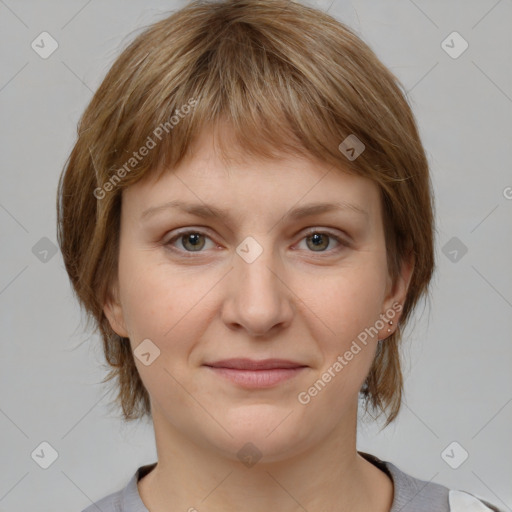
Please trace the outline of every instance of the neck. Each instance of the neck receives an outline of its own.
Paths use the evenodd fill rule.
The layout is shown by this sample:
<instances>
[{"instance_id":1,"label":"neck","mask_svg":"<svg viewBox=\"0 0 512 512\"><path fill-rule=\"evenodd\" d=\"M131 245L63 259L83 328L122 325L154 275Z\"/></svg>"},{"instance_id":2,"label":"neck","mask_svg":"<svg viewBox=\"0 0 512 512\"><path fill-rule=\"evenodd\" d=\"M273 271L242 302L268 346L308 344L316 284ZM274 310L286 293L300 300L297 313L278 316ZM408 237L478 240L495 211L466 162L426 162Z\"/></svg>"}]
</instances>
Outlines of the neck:
<instances>
[{"instance_id":1,"label":"neck","mask_svg":"<svg viewBox=\"0 0 512 512\"><path fill-rule=\"evenodd\" d=\"M340 425L319 443L312 444L311 448L285 458L276 457L272 462L265 462L265 456L253 465L244 465L237 457L229 457L211 448L200 446L162 420L157 411L153 411L158 458L158 463L153 470L139 481L138 486L142 500L150 512L176 510L222 512L241 510L249 512L265 510L277 510L287 512L324 510L342 512L355 512L371 510L375 512L389 512L393 497L393 483L386 474L358 454L356 450L356 414L351 425Z\"/></svg>"}]
</instances>

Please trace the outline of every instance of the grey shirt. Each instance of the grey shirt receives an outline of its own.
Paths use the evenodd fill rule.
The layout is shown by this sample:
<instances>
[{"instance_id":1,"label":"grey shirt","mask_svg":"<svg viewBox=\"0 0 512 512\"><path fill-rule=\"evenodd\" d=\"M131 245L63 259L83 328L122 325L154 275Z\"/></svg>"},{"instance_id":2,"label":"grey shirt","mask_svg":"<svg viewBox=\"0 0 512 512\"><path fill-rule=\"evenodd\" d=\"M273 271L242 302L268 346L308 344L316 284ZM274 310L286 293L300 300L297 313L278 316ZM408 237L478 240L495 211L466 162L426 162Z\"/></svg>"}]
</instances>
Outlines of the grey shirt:
<instances>
[{"instance_id":1,"label":"grey shirt","mask_svg":"<svg viewBox=\"0 0 512 512\"><path fill-rule=\"evenodd\" d=\"M487 502L468 493L453 491L442 485L417 479L403 472L392 463L381 460L375 456L364 452L357 452L364 458L389 475L393 482L394 488L394 496L390 512L462 512L469 510L476 512L483 512L488 511L501 512L499 509ZM88 507L81 512L149 512L142 501L138 491L137 482L154 468L157 462L139 467L126 486L121 490L106 496Z\"/></svg>"}]
</instances>

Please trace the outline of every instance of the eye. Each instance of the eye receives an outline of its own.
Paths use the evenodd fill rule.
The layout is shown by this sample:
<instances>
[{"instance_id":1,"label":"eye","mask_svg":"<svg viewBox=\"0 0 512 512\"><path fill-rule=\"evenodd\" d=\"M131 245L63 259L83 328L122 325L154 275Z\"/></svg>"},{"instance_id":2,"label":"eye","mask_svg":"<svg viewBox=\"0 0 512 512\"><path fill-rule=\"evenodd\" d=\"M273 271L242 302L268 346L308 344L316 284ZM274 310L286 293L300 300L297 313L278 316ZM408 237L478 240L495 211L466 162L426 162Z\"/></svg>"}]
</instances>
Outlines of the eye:
<instances>
[{"instance_id":1,"label":"eye","mask_svg":"<svg viewBox=\"0 0 512 512\"><path fill-rule=\"evenodd\" d=\"M338 248L333 250L336 251L340 249L339 246L346 247L349 245L346 241L334 234L333 233L316 230L312 230L307 233L306 237L303 238L306 242L307 247L313 251L311 252L326 252L326 249L331 245L329 240L333 239L338 245Z\"/></svg>"},{"instance_id":2,"label":"eye","mask_svg":"<svg viewBox=\"0 0 512 512\"><path fill-rule=\"evenodd\" d=\"M184 250L186 252L200 252L205 246L205 239L210 239L205 233L195 230L192 230L179 233L170 239L164 245L179 251ZM181 247L178 248L174 247L174 242L180 240L182 241L178 243Z\"/></svg>"},{"instance_id":3,"label":"eye","mask_svg":"<svg viewBox=\"0 0 512 512\"><path fill-rule=\"evenodd\" d=\"M206 240L210 240L212 244L211 248L216 247L206 233L196 230L189 230L178 233L163 244L170 249L175 251L189 253L200 253L206 247ZM300 241L305 240L308 249L312 252L335 252L344 247L348 247L350 244L340 237L332 233L314 229L309 231ZM339 247L326 251L332 244L333 239Z\"/></svg>"}]
</instances>

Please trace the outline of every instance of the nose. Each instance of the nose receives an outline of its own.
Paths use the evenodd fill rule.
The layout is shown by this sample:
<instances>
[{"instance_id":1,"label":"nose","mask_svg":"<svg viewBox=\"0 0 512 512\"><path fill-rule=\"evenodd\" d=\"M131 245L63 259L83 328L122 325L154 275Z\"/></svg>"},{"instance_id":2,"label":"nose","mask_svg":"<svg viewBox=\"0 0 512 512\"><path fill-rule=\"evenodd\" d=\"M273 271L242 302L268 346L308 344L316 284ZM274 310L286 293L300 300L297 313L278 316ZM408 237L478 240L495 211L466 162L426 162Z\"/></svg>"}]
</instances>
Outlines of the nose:
<instances>
[{"instance_id":1,"label":"nose","mask_svg":"<svg viewBox=\"0 0 512 512\"><path fill-rule=\"evenodd\" d=\"M223 322L232 330L244 329L250 336L261 337L273 335L277 330L286 328L290 323L294 313L293 300L294 294L287 285L284 269L274 257L270 249L264 249L258 258L250 263L246 261L236 253L233 262L234 268L229 274L229 279L222 311Z\"/></svg>"}]
</instances>

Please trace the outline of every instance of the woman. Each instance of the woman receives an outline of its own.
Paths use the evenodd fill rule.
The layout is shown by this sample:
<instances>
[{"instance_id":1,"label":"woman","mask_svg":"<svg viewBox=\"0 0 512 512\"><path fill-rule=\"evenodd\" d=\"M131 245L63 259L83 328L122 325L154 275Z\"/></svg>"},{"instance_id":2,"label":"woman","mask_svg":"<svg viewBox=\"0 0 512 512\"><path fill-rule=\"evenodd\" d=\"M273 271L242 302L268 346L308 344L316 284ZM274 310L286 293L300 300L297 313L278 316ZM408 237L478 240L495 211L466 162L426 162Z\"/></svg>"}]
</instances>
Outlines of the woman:
<instances>
[{"instance_id":1,"label":"woman","mask_svg":"<svg viewBox=\"0 0 512 512\"><path fill-rule=\"evenodd\" d=\"M195 2L145 30L117 59L82 117L77 141L60 180L58 209L59 239L66 267L78 298L99 329L118 392L117 401L126 420L152 417L159 461L139 468L125 488L88 507L86 511L162 512L171 510L392 511L499 510L473 495L416 479L392 464L355 449L359 397L370 411L385 413L387 426L400 410L402 383L399 352L401 333L418 301L427 293L434 266L432 197L428 165L413 116L396 78L349 28L323 13L293 2L229 0L215 3Z\"/></svg>"}]
</instances>

